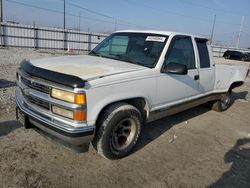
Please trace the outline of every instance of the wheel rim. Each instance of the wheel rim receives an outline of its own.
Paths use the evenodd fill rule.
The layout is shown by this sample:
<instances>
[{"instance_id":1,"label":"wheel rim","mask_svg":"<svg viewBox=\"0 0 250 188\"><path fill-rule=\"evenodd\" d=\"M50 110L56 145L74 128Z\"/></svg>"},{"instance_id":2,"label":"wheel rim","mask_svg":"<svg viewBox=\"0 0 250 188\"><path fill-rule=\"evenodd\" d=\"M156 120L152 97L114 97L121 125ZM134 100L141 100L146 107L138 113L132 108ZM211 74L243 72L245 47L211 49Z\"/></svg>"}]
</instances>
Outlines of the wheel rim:
<instances>
[{"instance_id":1,"label":"wheel rim","mask_svg":"<svg viewBox=\"0 0 250 188\"><path fill-rule=\"evenodd\" d=\"M226 109L229 105L231 101L231 99L230 95L231 97L230 93L228 93L224 95L221 100L222 109Z\"/></svg>"},{"instance_id":2,"label":"wheel rim","mask_svg":"<svg viewBox=\"0 0 250 188\"><path fill-rule=\"evenodd\" d=\"M130 118L127 118L122 120L113 128L111 136L111 144L113 149L117 151L119 151L127 148L132 142L133 141L136 134L136 123L134 119Z\"/></svg>"}]
</instances>

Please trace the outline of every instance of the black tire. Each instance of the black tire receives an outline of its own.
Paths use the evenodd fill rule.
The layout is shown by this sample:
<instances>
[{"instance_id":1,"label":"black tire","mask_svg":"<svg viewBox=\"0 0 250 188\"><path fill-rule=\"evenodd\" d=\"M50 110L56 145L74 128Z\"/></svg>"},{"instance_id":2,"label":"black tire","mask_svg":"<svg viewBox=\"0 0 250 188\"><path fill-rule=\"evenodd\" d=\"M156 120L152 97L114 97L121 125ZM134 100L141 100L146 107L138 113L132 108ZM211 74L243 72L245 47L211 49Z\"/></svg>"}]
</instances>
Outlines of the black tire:
<instances>
[{"instance_id":1,"label":"black tire","mask_svg":"<svg viewBox=\"0 0 250 188\"><path fill-rule=\"evenodd\" d=\"M98 128L95 139L94 138L93 144L99 154L105 158L112 160L120 159L128 155L132 150L135 146L137 142L140 135L142 124L142 118L141 114L139 110L133 106L126 103L116 103L116 104L109 106L104 112L102 117L97 126Z\"/></svg>"},{"instance_id":2,"label":"black tire","mask_svg":"<svg viewBox=\"0 0 250 188\"><path fill-rule=\"evenodd\" d=\"M219 112L225 111L226 110L231 106L232 102L232 93L233 92L229 91L228 92L222 95L220 100L213 102L211 107L212 109L213 110Z\"/></svg>"},{"instance_id":3,"label":"black tire","mask_svg":"<svg viewBox=\"0 0 250 188\"><path fill-rule=\"evenodd\" d=\"M225 58L226 59L230 59L230 55L226 55Z\"/></svg>"}]
</instances>

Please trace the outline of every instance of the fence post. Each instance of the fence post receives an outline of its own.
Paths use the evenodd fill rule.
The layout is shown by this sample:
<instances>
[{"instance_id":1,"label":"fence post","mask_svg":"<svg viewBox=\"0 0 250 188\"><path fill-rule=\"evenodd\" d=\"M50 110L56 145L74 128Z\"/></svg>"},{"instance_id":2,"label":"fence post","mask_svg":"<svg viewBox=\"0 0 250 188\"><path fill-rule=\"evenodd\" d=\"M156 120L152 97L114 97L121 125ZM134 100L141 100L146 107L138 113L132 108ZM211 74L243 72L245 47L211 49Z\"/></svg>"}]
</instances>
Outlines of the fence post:
<instances>
[{"instance_id":1,"label":"fence post","mask_svg":"<svg viewBox=\"0 0 250 188\"><path fill-rule=\"evenodd\" d=\"M34 24L33 30L34 28L34 48L37 49L39 48L38 37L38 29Z\"/></svg>"},{"instance_id":2,"label":"fence post","mask_svg":"<svg viewBox=\"0 0 250 188\"><path fill-rule=\"evenodd\" d=\"M221 57L221 53L222 47L220 47L219 56L220 57Z\"/></svg>"},{"instance_id":3,"label":"fence post","mask_svg":"<svg viewBox=\"0 0 250 188\"><path fill-rule=\"evenodd\" d=\"M92 46L91 48L92 38L92 33L88 33L88 49L86 50L91 51L92 49L91 50Z\"/></svg>"},{"instance_id":4,"label":"fence post","mask_svg":"<svg viewBox=\"0 0 250 188\"><path fill-rule=\"evenodd\" d=\"M67 50L68 38L68 30L67 32L64 28L64 50Z\"/></svg>"},{"instance_id":5,"label":"fence post","mask_svg":"<svg viewBox=\"0 0 250 188\"><path fill-rule=\"evenodd\" d=\"M0 22L0 46L3 46L3 42L2 31L2 22Z\"/></svg>"},{"instance_id":6,"label":"fence post","mask_svg":"<svg viewBox=\"0 0 250 188\"><path fill-rule=\"evenodd\" d=\"M8 37L7 39L8 35L7 37L7 31L6 27L7 27L4 23L2 26L2 45L3 47L7 47L8 43Z\"/></svg>"}]
</instances>

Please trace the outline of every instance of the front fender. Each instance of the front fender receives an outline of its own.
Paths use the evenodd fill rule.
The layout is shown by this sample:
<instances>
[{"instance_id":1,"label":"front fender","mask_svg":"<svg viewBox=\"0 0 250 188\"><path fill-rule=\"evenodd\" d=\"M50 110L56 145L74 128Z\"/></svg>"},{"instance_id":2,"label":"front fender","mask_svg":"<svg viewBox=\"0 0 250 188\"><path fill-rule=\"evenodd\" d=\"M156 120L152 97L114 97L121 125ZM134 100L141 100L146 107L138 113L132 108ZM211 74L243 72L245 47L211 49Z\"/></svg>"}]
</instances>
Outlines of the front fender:
<instances>
[{"instance_id":1,"label":"front fender","mask_svg":"<svg viewBox=\"0 0 250 188\"><path fill-rule=\"evenodd\" d=\"M156 79L153 77L154 78L150 78L133 81L126 82L99 87L87 90L86 92L87 96L87 118L88 124L94 124L96 121L101 110L105 108L108 105L113 103L130 99L138 98L142 98L145 100L146 104L146 109L148 113L155 102L155 98L157 89Z\"/></svg>"}]
</instances>

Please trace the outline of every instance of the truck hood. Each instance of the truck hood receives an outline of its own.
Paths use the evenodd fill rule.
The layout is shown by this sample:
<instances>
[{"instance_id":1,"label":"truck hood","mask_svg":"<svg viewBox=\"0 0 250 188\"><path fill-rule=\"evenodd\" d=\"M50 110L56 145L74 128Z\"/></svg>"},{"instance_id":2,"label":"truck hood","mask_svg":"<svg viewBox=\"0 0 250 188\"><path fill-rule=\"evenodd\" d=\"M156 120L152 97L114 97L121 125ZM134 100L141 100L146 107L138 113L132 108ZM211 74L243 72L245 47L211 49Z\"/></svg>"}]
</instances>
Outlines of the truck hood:
<instances>
[{"instance_id":1,"label":"truck hood","mask_svg":"<svg viewBox=\"0 0 250 188\"><path fill-rule=\"evenodd\" d=\"M89 80L94 79L100 77L128 72L142 70L147 68L142 66L116 60L106 58L87 55L74 55L76 56L71 55L73 56L68 56L54 57L39 59L30 60L30 63L37 67L57 72L76 76L84 80Z\"/></svg>"}]
</instances>

